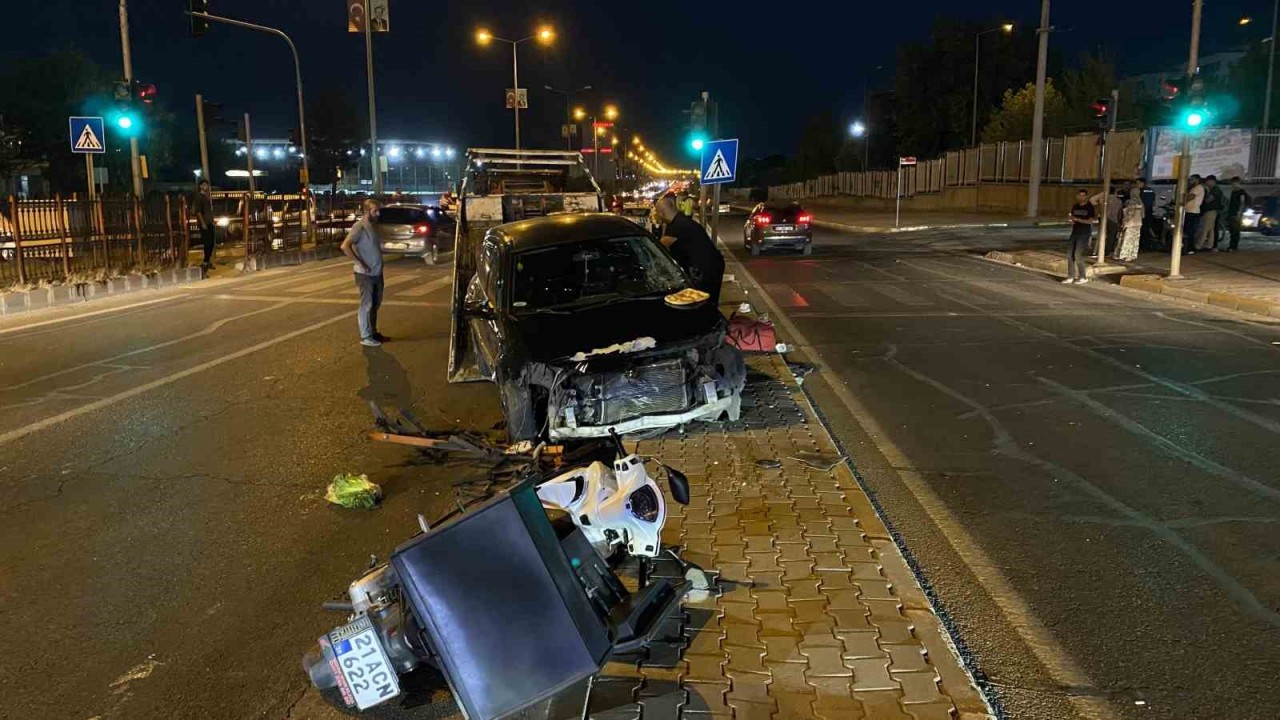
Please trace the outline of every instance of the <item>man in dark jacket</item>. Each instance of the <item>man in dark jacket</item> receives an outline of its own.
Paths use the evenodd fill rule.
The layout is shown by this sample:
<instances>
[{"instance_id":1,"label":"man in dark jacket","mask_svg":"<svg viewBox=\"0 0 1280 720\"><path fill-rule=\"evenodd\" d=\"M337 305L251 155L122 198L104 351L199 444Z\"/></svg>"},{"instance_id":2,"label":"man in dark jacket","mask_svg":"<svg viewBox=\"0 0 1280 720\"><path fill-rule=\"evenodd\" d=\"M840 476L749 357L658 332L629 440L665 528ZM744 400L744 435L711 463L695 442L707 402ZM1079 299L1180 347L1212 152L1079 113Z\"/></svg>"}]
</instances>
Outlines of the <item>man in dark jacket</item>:
<instances>
[{"instance_id":1,"label":"man in dark jacket","mask_svg":"<svg viewBox=\"0 0 1280 720\"><path fill-rule=\"evenodd\" d=\"M215 231L215 224L212 207L209 181L202 178L198 184L198 192L193 196L191 205L203 247L203 256L202 267L206 269L212 267L211 261L214 253Z\"/></svg>"},{"instance_id":2,"label":"man in dark jacket","mask_svg":"<svg viewBox=\"0 0 1280 720\"><path fill-rule=\"evenodd\" d=\"M675 199L665 195L655 203L655 213L665 226L661 240L668 248L672 256L690 277L693 287L708 293L712 303L717 303L723 278L725 264L723 258L703 227L687 215L679 211Z\"/></svg>"},{"instance_id":3,"label":"man in dark jacket","mask_svg":"<svg viewBox=\"0 0 1280 720\"><path fill-rule=\"evenodd\" d=\"M1237 176L1230 179L1231 190L1226 211L1226 223L1230 237L1229 246L1223 251L1230 252L1238 251L1244 211L1252 204L1252 197L1240 184L1242 179Z\"/></svg>"}]
</instances>

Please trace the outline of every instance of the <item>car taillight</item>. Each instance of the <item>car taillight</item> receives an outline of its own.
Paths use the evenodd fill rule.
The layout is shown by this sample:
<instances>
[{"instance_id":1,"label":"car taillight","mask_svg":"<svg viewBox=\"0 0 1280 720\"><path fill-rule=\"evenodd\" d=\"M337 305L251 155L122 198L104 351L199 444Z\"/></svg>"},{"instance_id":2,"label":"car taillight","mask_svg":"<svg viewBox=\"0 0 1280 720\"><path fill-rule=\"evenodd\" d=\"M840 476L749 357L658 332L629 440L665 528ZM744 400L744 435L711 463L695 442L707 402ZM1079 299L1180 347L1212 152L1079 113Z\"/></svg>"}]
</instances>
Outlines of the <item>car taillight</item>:
<instances>
[{"instance_id":1,"label":"car taillight","mask_svg":"<svg viewBox=\"0 0 1280 720\"><path fill-rule=\"evenodd\" d=\"M809 224L812 220L812 213L802 213L798 215L797 222L800 224Z\"/></svg>"},{"instance_id":2,"label":"car taillight","mask_svg":"<svg viewBox=\"0 0 1280 720\"><path fill-rule=\"evenodd\" d=\"M426 224L421 224L414 226L414 234L420 235L424 235L429 234L430 226Z\"/></svg>"},{"instance_id":3,"label":"car taillight","mask_svg":"<svg viewBox=\"0 0 1280 720\"><path fill-rule=\"evenodd\" d=\"M753 215L752 219L755 225L761 227L768 226L772 221L771 215L764 213L761 213Z\"/></svg>"}]
</instances>

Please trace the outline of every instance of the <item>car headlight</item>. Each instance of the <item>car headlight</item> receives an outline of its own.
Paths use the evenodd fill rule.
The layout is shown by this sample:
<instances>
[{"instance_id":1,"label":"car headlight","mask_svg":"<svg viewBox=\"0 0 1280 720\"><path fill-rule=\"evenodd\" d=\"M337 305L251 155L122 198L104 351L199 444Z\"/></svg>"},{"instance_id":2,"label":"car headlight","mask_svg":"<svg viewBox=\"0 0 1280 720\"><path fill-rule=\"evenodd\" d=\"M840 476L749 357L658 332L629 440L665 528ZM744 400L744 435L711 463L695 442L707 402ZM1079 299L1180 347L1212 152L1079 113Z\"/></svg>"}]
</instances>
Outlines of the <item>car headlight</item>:
<instances>
[{"instance_id":1,"label":"car headlight","mask_svg":"<svg viewBox=\"0 0 1280 720\"><path fill-rule=\"evenodd\" d=\"M1270 228L1280 225L1280 221L1273 217L1265 216L1260 219L1259 224L1265 227Z\"/></svg>"},{"instance_id":2,"label":"car headlight","mask_svg":"<svg viewBox=\"0 0 1280 720\"><path fill-rule=\"evenodd\" d=\"M226 216L215 218L215 225L218 227L225 228L229 226L230 222L230 218Z\"/></svg>"}]
</instances>

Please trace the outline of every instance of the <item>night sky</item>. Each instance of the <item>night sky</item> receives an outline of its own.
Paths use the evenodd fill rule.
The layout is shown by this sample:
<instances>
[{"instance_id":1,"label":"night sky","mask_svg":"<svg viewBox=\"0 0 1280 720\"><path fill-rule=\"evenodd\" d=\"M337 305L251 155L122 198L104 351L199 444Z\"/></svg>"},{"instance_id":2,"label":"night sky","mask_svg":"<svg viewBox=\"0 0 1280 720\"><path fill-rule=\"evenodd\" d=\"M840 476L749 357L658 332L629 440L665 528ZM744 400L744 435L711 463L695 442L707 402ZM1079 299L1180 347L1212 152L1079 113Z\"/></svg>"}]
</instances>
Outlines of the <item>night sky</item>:
<instances>
[{"instance_id":1,"label":"night sky","mask_svg":"<svg viewBox=\"0 0 1280 720\"><path fill-rule=\"evenodd\" d=\"M521 85L530 89L530 109L521 115L525 147L559 147L565 100L542 89L544 85L597 88L583 103L597 107L612 101L620 107L624 130L638 133L673 165L689 103L704 89L721 101L722 135L741 137L746 155L794 150L805 116L828 108L843 120L858 113L867 78L873 87L890 85L896 44L926 38L933 18L942 13L982 20L1014 20L1020 32L1031 32L1039 17L1039 0L916 0L912 2L736 3L712 13L715 3L538 0L534 2L390 0L391 33L375 37L380 137L435 141L463 146L512 145L511 113L502 108L502 90L511 83L511 51L506 45L475 46L473 31L482 24L504 38L531 36L541 20L552 24L559 34L554 48L525 43L520 50ZM283 136L294 123L293 74L288 52L282 40L216 24L203 38L189 38L185 0L130 0L135 75L156 84L171 108L183 113L197 91L225 105L229 113L252 112L256 136ZM1186 60L1191 0L1102 3L1056 1L1054 49L1068 59L1091 47L1106 46L1121 60L1120 75L1157 70ZM344 0L212 0L210 12L281 28L293 36L302 58L305 90L345 85L361 113L366 112L363 38L346 32ZM74 46L112 70L121 67L116 4L113 0L39 0L10 15L0 60ZM1267 34L1271 0L1208 0L1203 52L1228 49ZM1253 25L1241 29L1236 21L1245 12L1255 17Z\"/></svg>"}]
</instances>

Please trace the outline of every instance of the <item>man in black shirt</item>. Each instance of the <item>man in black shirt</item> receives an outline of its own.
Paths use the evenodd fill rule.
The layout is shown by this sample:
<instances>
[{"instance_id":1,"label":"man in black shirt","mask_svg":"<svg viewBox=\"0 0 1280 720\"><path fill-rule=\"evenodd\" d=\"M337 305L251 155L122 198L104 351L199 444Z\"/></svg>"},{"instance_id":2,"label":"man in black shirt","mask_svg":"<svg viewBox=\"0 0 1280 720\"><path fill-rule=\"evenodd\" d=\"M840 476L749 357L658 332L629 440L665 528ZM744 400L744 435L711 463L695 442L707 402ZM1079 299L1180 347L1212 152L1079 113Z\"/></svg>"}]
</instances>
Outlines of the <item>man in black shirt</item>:
<instances>
[{"instance_id":1,"label":"man in black shirt","mask_svg":"<svg viewBox=\"0 0 1280 720\"><path fill-rule=\"evenodd\" d=\"M664 196L658 200L655 206L655 213L665 226L662 242L669 250L672 256L690 277L693 287L708 293L712 302L717 304L724 272L724 259L704 229L691 218L678 210L675 199L669 196Z\"/></svg>"},{"instance_id":2,"label":"man in black shirt","mask_svg":"<svg viewBox=\"0 0 1280 720\"><path fill-rule=\"evenodd\" d=\"M210 184L207 179L201 179L198 184L198 191L191 199L191 211L195 219L200 235L203 252L202 268L208 269L212 267L211 263L214 251L215 237L215 222L211 203Z\"/></svg>"},{"instance_id":3,"label":"man in black shirt","mask_svg":"<svg viewBox=\"0 0 1280 720\"><path fill-rule=\"evenodd\" d=\"M1243 213L1252 204L1252 198L1246 190L1240 185L1242 179L1237 176L1230 179L1231 189L1227 209L1227 225L1230 237L1229 247L1224 251L1233 252L1238 250L1242 225Z\"/></svg>"},{"instance_id":4,"label":"man in black shirt","mask_svg":"<svg viewBox=\"0 0 1280 720\"><path fill-rule=\"evenodd\" d=\"M1065 284L1083 284L1089 282L1086 273L1085 253L1091 237L1093 225L1098 223L1097 211L1086 190L1078 190L1076 200L1069 213L1071 224L1070 249L1067 260L1068 268L1068 277L1061 282Z\"/></svg>"}]
</instances>

